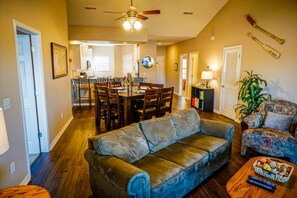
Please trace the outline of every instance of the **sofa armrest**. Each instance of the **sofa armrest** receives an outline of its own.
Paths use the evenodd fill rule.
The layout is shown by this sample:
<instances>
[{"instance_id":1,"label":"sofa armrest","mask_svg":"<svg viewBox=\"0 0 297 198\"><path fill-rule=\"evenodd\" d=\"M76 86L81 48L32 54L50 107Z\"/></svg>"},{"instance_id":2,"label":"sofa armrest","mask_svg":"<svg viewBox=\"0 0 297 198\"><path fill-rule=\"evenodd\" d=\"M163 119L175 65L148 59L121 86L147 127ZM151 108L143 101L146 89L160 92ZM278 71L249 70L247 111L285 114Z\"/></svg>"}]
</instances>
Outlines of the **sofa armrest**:
<instances>
[{"instance_id":1,"label":"sofa armrest","mask_svg":"<svg viewBox=\"0 0 297 198\"><path fill-rule=\"evenodd\" d=\"M99 155L92 149L87 149L84 154L85 159L89 162L89 165L96 170L96 175L93 175L99 184L104 181L110 182L112 186L116 186L117 191L126 192L128 196L135 197L143 197L145 198L150 196L150 178L148 173L120 159L112 156L105 156ZM98 179L101 177L105 178L102 180Z\"/></svg>"},{"instance_id":2,"label":"sofa armrest","mask_svg":"<svg viewBox=\"0 0 297 198\"><path fill-rule=\"evenodd\" d=\"M232 144L232 140L234 132L234 126L231 124L223 122L210 120L202 119L201 118L200 126L201 132L205 134L214 136L225 139L227 140L229 144Z\"/></svg>"},{"instance_id":3,"label":"sofa armrest","mask_svg":"<svg viewBox=\"0 0 297 198\"><path fill-rule=\"evenodd\" d=\"M258 128L262 126L263 122L264 118L263 120L263 116L260 112L256 112L256 113L251 114L245 117L243 120L248 126L248 128Z\"/></svg>"}]
</instances>

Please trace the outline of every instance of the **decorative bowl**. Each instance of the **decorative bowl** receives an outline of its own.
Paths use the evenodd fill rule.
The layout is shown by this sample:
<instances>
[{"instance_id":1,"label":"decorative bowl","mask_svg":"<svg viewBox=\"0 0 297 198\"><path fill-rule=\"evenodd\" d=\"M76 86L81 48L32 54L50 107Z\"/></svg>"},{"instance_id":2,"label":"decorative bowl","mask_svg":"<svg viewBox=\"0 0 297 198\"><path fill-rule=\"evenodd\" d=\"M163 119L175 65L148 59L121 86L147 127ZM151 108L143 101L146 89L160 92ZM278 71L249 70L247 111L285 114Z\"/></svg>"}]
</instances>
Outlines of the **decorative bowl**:
<instances>
[{"instance_id":1,"label":"decorative bowl","mask_svg":"<svg viewBox=\"0 0 297 198\"><path fill-rule=\"evenodd\" d=\"M279 182L287 182L289 179L293 171L294 167L283 162L279 160L267 158L268 157L261 157L255 162L253 166L255 170L256 174L257 172L258 174L268 178Z\"/></svg>"}]
</instances>

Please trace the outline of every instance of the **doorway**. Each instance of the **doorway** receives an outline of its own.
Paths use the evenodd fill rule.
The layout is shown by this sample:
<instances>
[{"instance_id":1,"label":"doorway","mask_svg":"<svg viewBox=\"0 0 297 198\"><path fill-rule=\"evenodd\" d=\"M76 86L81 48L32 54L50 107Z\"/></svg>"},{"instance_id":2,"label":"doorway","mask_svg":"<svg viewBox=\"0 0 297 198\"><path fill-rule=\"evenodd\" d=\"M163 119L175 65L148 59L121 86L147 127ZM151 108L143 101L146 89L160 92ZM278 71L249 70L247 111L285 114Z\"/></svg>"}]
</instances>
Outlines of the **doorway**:
<instances>
[{"instance_id":1,"label":"doorway","mask_svg":"<svg viewBox=\"0 0 297 198\"><path fill-rule=\"evenodd\" d=\"M48 129L45 95L45 87L43 67L40 32L18 21L14 20L13 23L14 27L15 41L17 64L18 74L18 78L20 86L21 105L22 107L23 126L26 140L26 148L28 168L28 172L30 173L30 167L41 153L42 152L49 152Z\"/></svg>"},{"instance_id":2,"label":"doorway","mask_svg":"<svg viewBox=\"0 0 297 198\"><path fill-rule=\"evenodd\" d=\"M179 95L180 95L186 98L187 96L187 83L188 85L187 80L188 73L187 64L188 60L187 59L187 54L182 54L180 57L180 76L179 91Z\"/></svg>"},{"instance_id":3,"label":"doorway","mask_svg":"<svg viewBox=\"0 0 297 198\"><path fill-rule=\"evenodd\" d=\"M238 103L238 87L236 84L240 77L241 63L242 51L242 47L240 44L239 46L235 46L229 47L224 48L224 55L222 73L222 82L220 102L220 110L221 114L231 119L235 120L236 114L234 110L234 106Z\"/></svg>"},{"instance_id":4,"label":"doorway","mask_svg":"<svg viewBox=\"0 0 297 198\"><path fill-rule=\"evenodd\" d=\"M165 74L164 59L165 59L164 56L157 56L157 83L162 84L164 84L164 88L165 86Z\"/></svg>"}]
</instances>

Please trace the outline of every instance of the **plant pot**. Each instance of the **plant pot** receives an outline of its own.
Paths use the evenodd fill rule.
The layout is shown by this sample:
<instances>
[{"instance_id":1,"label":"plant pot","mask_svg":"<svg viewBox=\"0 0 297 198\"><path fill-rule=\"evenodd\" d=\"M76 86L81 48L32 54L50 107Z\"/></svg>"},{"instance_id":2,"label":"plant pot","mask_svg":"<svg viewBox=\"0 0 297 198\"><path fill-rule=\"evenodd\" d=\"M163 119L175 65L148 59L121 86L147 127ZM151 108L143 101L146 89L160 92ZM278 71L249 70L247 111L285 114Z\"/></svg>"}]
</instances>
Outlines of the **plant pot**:
<instances>
[{"instance_id":1,"label":"plant pot","mask_svg":"<svg viewBox=\"0 0 297 198\"><path fill-rule=\"evenodd\" d=\"M244 122L242 120L241 125L241 130L242 132L247 129L248 129L248 125Z\"/></svg>"}]
</instances>

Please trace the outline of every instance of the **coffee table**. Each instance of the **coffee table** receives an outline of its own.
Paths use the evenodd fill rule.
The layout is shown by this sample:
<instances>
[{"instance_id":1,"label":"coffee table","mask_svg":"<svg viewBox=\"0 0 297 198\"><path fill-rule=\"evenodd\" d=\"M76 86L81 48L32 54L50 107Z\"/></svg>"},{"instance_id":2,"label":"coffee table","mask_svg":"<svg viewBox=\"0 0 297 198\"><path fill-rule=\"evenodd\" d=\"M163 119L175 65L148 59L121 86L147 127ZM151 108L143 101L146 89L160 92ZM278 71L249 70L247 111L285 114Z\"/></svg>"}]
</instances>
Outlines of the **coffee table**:
<instances>
[{"instance_id":1,"label":"coffee table","mask_svg":"<svg viewBox=\"0 0 297 198\"><path fill-rule=\"evenodd\" d=\"M297 167L293 164L288 162L284 162L294 167L294 170L289 180L289 181L283 183L272 180L255 173L253 166L254 162L261 157L255 157L250 159L227 183L226 188L229 195L233 198L241 198L245 197L246 198L250 197L254 198L259 197L263 197L267 198L271 197L275 198L286 197L290 198L297 197ZM277 186L276 189L273 193L259 187L253 185L246 182L249 175L254 175L274 183ZM279 160L280 159L270 157L271 159L275 159Z\"/></svg>"},{"instance_id":2,"label":"coffee table","mask_svg":"<svg viewBox=\"0 0 297 198\"><path fill-rule=\"evenodd\" d=\"M45 189L41 187L33 185L23 185L19 186L9 187L4 189L0 189L0 198L16 197L21 198L26 198L24 197L30 198L34 197L35 198L49 198L51 197L48 191Z\"/></svg>"}]
</instances>

